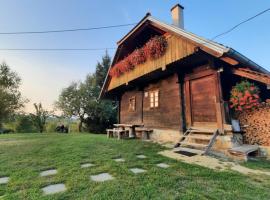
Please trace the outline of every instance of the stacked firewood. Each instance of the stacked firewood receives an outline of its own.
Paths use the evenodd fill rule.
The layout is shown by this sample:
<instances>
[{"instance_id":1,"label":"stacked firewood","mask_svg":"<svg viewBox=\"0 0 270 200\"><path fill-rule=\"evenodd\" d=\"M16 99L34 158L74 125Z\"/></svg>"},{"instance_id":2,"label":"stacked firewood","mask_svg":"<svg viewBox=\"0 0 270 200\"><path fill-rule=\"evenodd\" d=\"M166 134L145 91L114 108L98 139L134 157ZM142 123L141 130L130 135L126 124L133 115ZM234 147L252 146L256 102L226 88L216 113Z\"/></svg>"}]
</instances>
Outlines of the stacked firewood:
<instances>
[{"instance_id":1,"label":"stacked firewood","mask_svg":"<svg viewBox=\"0 0 270 200\"><path fill-rule=\"evenodd\" d=\"M246 133L244 135L244 139L246 143L251 144L256 144L266 146L270 146L270 103L262 103L259 107L253 110L243 112L239 115L239 119L242 126L248 125L245 129Z\"/></svg>"}]
</instances>

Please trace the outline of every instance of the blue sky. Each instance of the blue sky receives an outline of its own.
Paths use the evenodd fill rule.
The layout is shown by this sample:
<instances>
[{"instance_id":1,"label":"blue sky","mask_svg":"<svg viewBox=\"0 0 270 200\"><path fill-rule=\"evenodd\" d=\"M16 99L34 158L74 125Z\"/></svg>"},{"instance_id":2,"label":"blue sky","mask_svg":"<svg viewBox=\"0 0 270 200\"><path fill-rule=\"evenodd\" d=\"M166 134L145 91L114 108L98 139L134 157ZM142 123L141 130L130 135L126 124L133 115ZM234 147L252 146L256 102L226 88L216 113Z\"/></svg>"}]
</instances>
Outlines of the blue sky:
<instances>
[{"instance_id":1,"label":"blue sky","mask_svg":"<svg viewBox=\"0 0 270 200\"><path fill-rule=\"evenodd\" d=\"M185 7L184 13L185 29L206 38L210 38L224 31L245 19L265 9L270 7L270 0L221 0L217 1L211 0L168 0L138 0L134 1L120 0L41 0L1 0L0 15L0 32L25 31L35 31L57 29L62 29L103 26L138 22L147 12L151 12L153 16L163 21L171 23L170 8L178 2ZM21 89L24 96L31 100L27 107L27 111L31 111L33 102L42 102L47 108L51 108L52 103L56 100L61 89L73 81L84 79L87 73L93 73L97 62L105 51L95 51L87 52L83 51L63 52L12 52L0 51L0 62L4 61L23 78L23 83ZM30 35L0 35L0 48L98 48L115 47L117 41L133 27L121 27L121 28L65 33ZM215 40L239 51L262 66L270 70L270 62L268 46L270 42L270 12L263 15L244 25L229 34ZM109 54L113 56L115 50L109 50Z\"/></svg>"}]
</instances>

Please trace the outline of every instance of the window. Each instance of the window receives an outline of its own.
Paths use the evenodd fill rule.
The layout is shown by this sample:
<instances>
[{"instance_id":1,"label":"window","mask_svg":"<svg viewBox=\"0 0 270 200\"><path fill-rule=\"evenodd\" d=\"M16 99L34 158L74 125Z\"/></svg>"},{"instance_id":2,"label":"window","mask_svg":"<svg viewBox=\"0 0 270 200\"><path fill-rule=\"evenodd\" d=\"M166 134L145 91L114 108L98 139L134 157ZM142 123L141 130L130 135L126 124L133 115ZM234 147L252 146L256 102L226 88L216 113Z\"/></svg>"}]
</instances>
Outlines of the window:
<instances>
[{"instance_id":1,"label":"window","mask_svg":"<svg viewBox=\"0 0 270 200\"><path fill-rule=\"evenodd\" d=\"M129 111L135 111L136 109L136 99L137 98L133 97L129 99Z\"/></svg>"},{"instance_id":2,"label":"window","mask_svg":"<svg viewBox=\"0 0 270 200\"><path fill-rule=\"evenodd\" d=\"M159 91L157 90L153 91L150 91L150 108L155 108L159 107Z\"/></svg>"}]
</instances>

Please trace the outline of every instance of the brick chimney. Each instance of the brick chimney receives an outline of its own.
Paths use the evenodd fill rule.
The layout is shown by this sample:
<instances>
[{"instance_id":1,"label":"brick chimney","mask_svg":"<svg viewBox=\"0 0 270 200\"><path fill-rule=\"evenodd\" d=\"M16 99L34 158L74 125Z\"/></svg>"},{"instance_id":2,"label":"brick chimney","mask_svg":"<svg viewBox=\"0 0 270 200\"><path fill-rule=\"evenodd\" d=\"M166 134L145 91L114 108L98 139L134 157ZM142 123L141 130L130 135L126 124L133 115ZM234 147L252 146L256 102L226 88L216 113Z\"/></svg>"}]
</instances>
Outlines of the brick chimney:
<instances>
[{"instance_id":1,"label":"brick chimney","mask_svg":"<svg viewBox=\"0 0 270 200\"><path fill-rule=\"evenodd\" d=\"M171 13L172 17L173 25L178 27L182 29L184 29L184 15L183 13L184 7L179 4L177 4L171 8Z\"/></svg>"}]
</instances>

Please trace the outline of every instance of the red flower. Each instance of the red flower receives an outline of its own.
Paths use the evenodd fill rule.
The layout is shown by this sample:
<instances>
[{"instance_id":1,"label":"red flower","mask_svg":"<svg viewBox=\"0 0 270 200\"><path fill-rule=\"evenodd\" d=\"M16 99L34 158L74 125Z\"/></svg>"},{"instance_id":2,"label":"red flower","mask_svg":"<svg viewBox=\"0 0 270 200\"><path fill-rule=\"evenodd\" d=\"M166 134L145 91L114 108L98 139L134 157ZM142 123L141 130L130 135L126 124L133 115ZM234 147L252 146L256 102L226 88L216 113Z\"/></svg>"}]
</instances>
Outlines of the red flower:
<instances>
[{"instance_id":1,"label":"red flower","mask_svg":"<svg viewBox=\"0 0 270 200\"><path fill-rule=\"evenodd\" d=\"M148 41L143 48L145 54L147 58L152 59L156 59L162 56L165 52L167 48L167 41L164 36L155 36Z\"/></svg>"},{"instance_id":2,"label":"red flower","mask_svg":"<svg viewBox=\"0 0 270 200\"><path fill-rule=\"evenodd\" d=\"M259 91L258 87L257 87L253 84L247 81L242 81L232 88L231 93L230 102L233 104L229 106L231 107L229 108L233 108L237 111L241 111L251 109L260 105Z\"/></svg>"},{"instance_id":3,"label":"red flower","mask_svg":"<svg viewBox=\"0 0 270 200\"><path fill-rule=\"evenodd\" d=\"M143 50L141 49L137 49L133 51L131 55L130 53L130 60L134 67L135 66L141 64L145 62L146 62L146 57Z\"/></svg>"},{"instance_id":4,"label":"red flower","mask_svg":"<svg viewBox=\"0 0 270 200\"><path fill-rule=\"evenodd\" d=\"M143 48L134 50L130 55L125 58L114 65L111 69L109 73L110 76L119 76L123 73L127 72L133 69L134 69L135 66L143 63L146 62L147 58L152 59L156 59L160 57L165 53L167 46L167 41L165 37L163 36L155 36L148 41Z\"/></svg>"}]
</instances>

